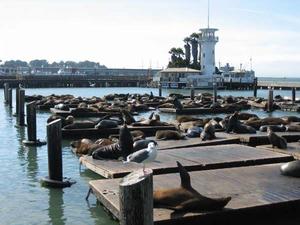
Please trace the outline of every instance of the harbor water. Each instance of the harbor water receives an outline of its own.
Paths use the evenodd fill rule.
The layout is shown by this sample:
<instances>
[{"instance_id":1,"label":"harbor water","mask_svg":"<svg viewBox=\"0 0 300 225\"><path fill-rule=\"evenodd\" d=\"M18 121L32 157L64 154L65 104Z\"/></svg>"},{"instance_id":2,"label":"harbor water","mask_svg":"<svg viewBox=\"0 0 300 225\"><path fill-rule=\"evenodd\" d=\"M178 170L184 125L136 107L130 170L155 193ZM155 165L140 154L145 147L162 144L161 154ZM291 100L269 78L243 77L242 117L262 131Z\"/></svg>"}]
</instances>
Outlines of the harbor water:
<instances>
[{"instance_id":1,"label":"harbor water","mask_svg":"<svg viewBox=\"0 0 300 225\"><path fill-rule=\"evenodd\" d=\"M63 189L50 189L40 186L40 179L48 175L47 146L37 147L23 147L22 140L26 139L26 128L16 128L16 119L13 115L15 111L15 104L13 110L4 105L3 90L0 96L0 137L1 141L0 150L0 173L2 177L0 180L0 225L49 224L62 225L67 224L78 225L83 224L112 225L118 223L110 218L110 217L97 202L95 196L90 196L89 201L84 200L88 191L88 181L95 179L102 179L98 175L84 168L79 171L79 166L78 157L73 154L69 145L70 140L63 140L63 172L65 177L69 177L77 181L72 187ZM60 94L70 94L83 97L102 96L113 93L149 93L152 91L154 95L158 95L158 89L144 88L53 88L49 89L26 89L26 95L41 94L41 95ZM46 139L46 121L50 114L49 112L37 112L37 135L39 139ZM298 112L284 112L276 111L270 114L259 110L248 110L262 117L273 116L298 115ZM222 96L230 95L235 96L252 96L254 91L219 91L218 94ZM189 90L163 90L163 95L167 95L170 93L181 93L189 96ZM285 91L275 90L273 95L291 96L291 91ZM161 119L165 121L175 119L175 115L161 114ZM267 97L267 90L258 90L258 97ZM199 117L205 117L213 115L199 115ZM147 116L147 113L139 115L140 116ZM200 90L196 90L196 94L200 92Z\"/></svg>"}]
</instances>

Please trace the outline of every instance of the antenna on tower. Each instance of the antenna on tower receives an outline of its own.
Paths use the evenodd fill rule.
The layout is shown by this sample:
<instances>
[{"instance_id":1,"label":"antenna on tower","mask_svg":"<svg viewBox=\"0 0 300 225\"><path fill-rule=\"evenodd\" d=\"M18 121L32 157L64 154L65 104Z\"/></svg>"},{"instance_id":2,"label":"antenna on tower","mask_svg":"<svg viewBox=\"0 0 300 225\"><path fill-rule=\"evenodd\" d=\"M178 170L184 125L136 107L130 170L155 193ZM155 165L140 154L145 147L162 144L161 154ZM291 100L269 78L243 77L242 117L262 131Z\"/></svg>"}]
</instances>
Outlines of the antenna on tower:
<instances>
[{"instance_id":1,"label":"antenna on tower","mask_svg":"<svg viewBox=\"0 0 300 225\"><path fill-rule=\"evenodd\" d=\"M252 72L252 56L250 59L250 66Z\"/></svg>"},{"instance_id":2,"label":"antenna on tower","mask_svg":"<svg viewBox=\"0 0 300 225\"><path fill-rule=\"evenodd\" d=\"M208 0L208 29L209 27L210 13L210 0Z\"/></svg>"}]
</instances>

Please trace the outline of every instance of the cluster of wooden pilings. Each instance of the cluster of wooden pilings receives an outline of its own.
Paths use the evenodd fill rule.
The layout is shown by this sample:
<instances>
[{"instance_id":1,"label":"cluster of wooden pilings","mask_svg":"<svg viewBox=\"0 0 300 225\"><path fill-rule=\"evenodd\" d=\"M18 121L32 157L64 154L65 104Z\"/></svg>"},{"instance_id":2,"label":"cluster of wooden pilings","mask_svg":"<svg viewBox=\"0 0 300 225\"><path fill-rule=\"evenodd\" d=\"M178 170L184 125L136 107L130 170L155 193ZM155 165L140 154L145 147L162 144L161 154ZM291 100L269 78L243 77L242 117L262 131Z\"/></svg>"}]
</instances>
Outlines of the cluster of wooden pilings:
<instances>
[{"instance_id":1,"label":"cluster of wooden pilings","mask_svg":"<svg viewBox=\"0 0 300 225\"><path fill-rule=\"evenodd\" d=\"M49 187L60 188L69 187L75 182L71 180L63 177L62 162L62 148L61 144L62 140L61 129L61 120L55 120L47 125L47 132L48 154L48 171L49 175L42 180L42 184ZM25 122L25 89L21 88L18 86L15 90L15 109L15 115L17 119L17 123L16 127L22 128L27 126L27 140L23 140L22 143L27 146L41 146L46 144L46 142L41 140L37 139L37 133L36 110L36 105L35 101L26 104L26 125ZM12 102L12 88L9 87L9 83L4 83L4 102L9 108L13 109Z\"/></svg>"}]
</instances>

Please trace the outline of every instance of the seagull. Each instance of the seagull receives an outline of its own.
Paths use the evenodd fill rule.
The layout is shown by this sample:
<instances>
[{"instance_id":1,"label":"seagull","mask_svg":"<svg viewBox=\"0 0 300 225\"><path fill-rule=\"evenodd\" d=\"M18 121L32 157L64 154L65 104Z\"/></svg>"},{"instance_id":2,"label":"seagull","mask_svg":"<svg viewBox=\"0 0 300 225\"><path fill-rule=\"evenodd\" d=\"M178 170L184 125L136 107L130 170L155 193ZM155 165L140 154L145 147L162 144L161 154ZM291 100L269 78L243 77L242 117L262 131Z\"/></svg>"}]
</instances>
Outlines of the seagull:
<instances>
[{"instance_id":1,"label":"seagull","mask_svg":"<svg viewBox=\"0 0 300 225\"><path fill-rule=\"evenodd\" d=\"M143 171L145 175L145 163L154 161L156 159L157 155L157 148L154 142L150 142L148 145L148 147L135 152L127 156L127 158L125 162L124 163L134 162L139 163L143 163Z\"/></svg>"}]
</instances>

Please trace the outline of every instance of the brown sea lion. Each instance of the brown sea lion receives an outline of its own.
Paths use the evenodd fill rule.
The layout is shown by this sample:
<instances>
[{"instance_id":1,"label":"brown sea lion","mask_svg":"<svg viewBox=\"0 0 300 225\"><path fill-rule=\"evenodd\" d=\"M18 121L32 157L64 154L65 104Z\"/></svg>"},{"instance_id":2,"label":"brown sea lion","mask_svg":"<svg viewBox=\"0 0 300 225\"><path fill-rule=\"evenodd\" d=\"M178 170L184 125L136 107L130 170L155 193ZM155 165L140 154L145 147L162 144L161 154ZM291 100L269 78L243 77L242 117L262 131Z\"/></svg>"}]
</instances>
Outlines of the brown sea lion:
<instances>
[{"instance_id":1,"label":"brown sea lion","mask_svg":"<svg viewBox=\"0 0 300 225\"><path fill-rule=\"evenodd\" d=\"M197 121L201 120L202 122L202 119L194 117L188 116L179 116L175 119L180 123L193 121Z\"/></svg>"},{"instance_id":2,"label":"brown sea lion","mask_svg":"<svg viewBox=\"0 0 300 225\"><path fill-rule=\"evenodd\" d=\"M135 122L136 122L134 118L130 113L129 111L123 109L122 111L121 109L121 111L123 118L123 119L127 125L129 125Z\"/></svg>"},{"instance_id":3,"label":"brown sea lion","mask_svg":"<svg viewBox=\"0 0 300 225\"><path fill-rule=\"evenodd\" d=\"M238 134L251 133L256 133L256 131L253 127L246 125L242 124L238 119L238 112L236 112L230 116L228 120L227 128L226 129L226 133L230 133L231 131Z\"/></svg>"},{"instance_id":4,"label":"brown sea lion","mask_svg":"<svg viewBox=\"0 0 300 225\"><path fill-rule=\"evenodd\" d=\"M208 123L206 123L203 130L200 135L200 139L203 141L210 140L212 140L216 138L215 133L215 129L214 125L210 122Z\"/></svg>"},{"instance_id":5,"label":"brown sea lion","mask_svg":"<svg viewBox=\"0 0 300 225\"><path fill-rule=\"evenodd\" d=\"M294 116L285 116L281 118L288 123L295 122L300 122L300 117Z\"/></svg>"},{"instance_id":6,"label":"brown sea lion","mask_svg":"<svg viewBox=\"0 0 300 225\"><path fill-rule=\"evenodd\" d=\"M97 149L100 147L113 144L114 143L110 140L105 138L101 139L99 139L95 142L92 141L92 140L84 138L85 139L81 139L74 141L72 141L70 145L74 150L76 154L83 155L87 154L90 155Z\"/></svg>"},{"instance_id":7,"label":"brown sea lion","mask_svg":"<svg viewBox=\"0 0 300 225\"><path fill-rule=\"evenodd\" d=\"M286 131L291 132L300 132L300 125L294 124L290 124L292 125L286 125L285 128L286 126Z\"/></svg>"},{"instance_id":8,"label":"brown sea lion","mask_svg":"<svg viewBox=\"0 0 300 225\"><path fill-rule=\"evenodd\" d=\"M156 131L156 132L155 136L157 140L178 140L186 138L184 137L186 136L177 131L173 130L160 130Z\"/></svg>"},{"instance_id":9,"label":"brown sea lion","mask_svg":"<svg viewBox=\"0 0 300 225\"><path fill-rule=\"evenodd\" d=\"M104 119L105 120L101 120L95 127L95 128L99 129L114 128L118 126L118 122L114 120Z\"/></svg>"},{"instance_id":10,"label":"brown sea lion","mask_svg":"<svg viewBox=\"0 0 300 225\"><path fill-rule=\"evenodd\" d=\"M267 131L268 137L269 140L272 146L272 148L276 147L280 149L287 149L287 143L286 139L282 137L277 135L277 134L273 132L271 127L268 127Z\"/></svg>"},{"instance_id":11,"label":"brown sea lion","mask_svg":"<svg viewBox=\"0 0 300 225\"><path fill-rule=\"evenodd\" d=\"M220 210L224 208L228 203L231 199L231 197L219 198L210 198L202 195L193 188L191 184L190 176L185 168L178 162L177 163L178 169L180 174L181 184L179 188L155 190L153 194L153 198L154 208L164 208L171 209L177 211L192 211L196 210L203 211L209 211Z\"/></svg>"}]
</instances>

